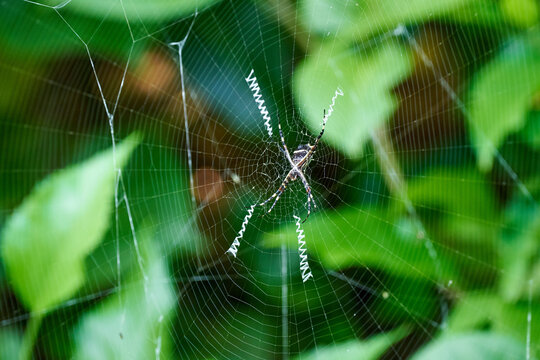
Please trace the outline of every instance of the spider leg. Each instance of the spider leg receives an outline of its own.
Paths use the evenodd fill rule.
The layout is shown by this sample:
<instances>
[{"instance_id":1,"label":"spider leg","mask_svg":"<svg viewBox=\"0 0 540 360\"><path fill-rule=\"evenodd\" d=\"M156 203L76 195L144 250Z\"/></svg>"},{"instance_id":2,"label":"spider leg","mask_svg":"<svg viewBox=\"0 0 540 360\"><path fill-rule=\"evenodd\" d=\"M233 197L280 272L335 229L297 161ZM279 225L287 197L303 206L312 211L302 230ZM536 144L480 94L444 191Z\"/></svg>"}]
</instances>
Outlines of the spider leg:
<instances>
[{"instance_id":1,"label":"spider leg","mask_svg":"<svg viewBox=\"0 0 540 360\"><path fill-rule=\"evenodd\" d=\"M311 187L310 187L306 190L308 197L307 204L308 210L306 218L301 222L304 223L308 218L311 212L311 206L312 204L315 210L317 207L313 196L311 191Z\"/></svg>"},{"instance_id":2,"label":"spider leg","mask_svg":"<svg viewBox=\"0 0 540 360\"><path fill-rule=\"evenodd\" d=\"M278 115L277 117L278 121L278 125L280 137L282 145L280 148L284 154L290 165L294 168L295 166L295 164L292 159L289 152L288 148L285 142L285 139L283 135L283 131L282 130L280 120Z\"/></svg>"},{"instance_id":3,"label":"spider leg","mask_svg":"<svg viewBox=\"0 0 540 360\"><path fill-rule=\"evenodd\" d=\"M263 202L259 204L259 206L263 206L276 197L281 195L285 190L286 189L288 184L288 180L286 179L280 186L276 192L273 195Z\"/></svg>"},{"instance_id":4,"label":"spider leg","mask_svg":"<svg viewBox=\"0 0 540 360\"><path fill-rule=\"evenodd\" d=\"M311 201L313 205L313 206L316 210L317 206L315 202L314 198L311 193L311 190L309 194L309 195L311 199Z\"/></svg>"},{"instance_id":5,"label":"spider leg","mask_svg":"<svg viewBox=\"0 0 540 360\"><path fill-rule=\"evenodd\" d=\"M277 145L280 151L282 152L286 159L287 159L287 150L284 149L282 145L281 147L279 144Z\"/></svg>"},{"instance_id":6,"label":"spider leg","mask_svg":"<svg viewBox=\"0 0 540 360\"><path fill-rule=\"evenodd\" d=\"M311 189L309 186L306 190L308 195L307 206L308 210L306 218L301 222L304 223L307 221L307 220L311 212L311 202L312 200Z\"/></svg>"},{"instance_id":7,"label":"spider leg","mask_svg":"<svg viewBox=\"0 0 540 360\"><path fill-rule=\"evenodd\" d=\"M318 144L319 140L321 139L324 133L326 124L327 117L326 116L325 109L323 112L323 117L322 128L320 133L317 137L315 141L315 143L312 149L314 152Z\"/></svg>"},{"instance_id":8,"label":"spider leg","mask_svg":"<svg viewBox=\"0 0 540 360\"><path fill-rule=\"evenodd\" d=\"M282 145L284 149L288 152L288 150L284 137L281 126L279 118L279 116L277 116L278 121L278 125L279 133Z\"/></svg>"},{"instance_id":9,"label":"spider leg","mask_svg":"<svg viewBox=\"0 0 540 360\"><path fill-rule=\"evenodd\" d=\"M309 161L317 148L319 142L324 133L326 124L326 114L324 110L323 115L324 113L322 127L320 134L317 137L314 144L308 152L300 162L296 164L299 168L303 166L305 162ZM279 122L278 120L278 124L279 126Z\"/></svg>"},{"instance_id":10,"label":"spider leg","mask_svg":"<svg viewBox=\"0 0 540 360\"><path fill-rule=\"evenodd\" d=\"M275 200L270 208L266 213L267 214L269 214L275 206L278 201L283 193L283 191L280 191L282 192L278 195L277 196Z\"/></svg>"},{"instance_id":11,"label":"spider leg","mask_svg":"<svg viewBox=\"0 0 540 360\"><path fill-rule=\"evenodd\" d=\"M298 174L303 184L307 194L307 202L308 212L306 217L302 222L302 223L306 221L309 216L311 212L311 205L313 202L313 205L316 209L316 205L313 197L311 192L311 188L305 177L301 171Z\"/></svg>"},{"instance_id":12,"label":"spider leg","mask_svg":"<svg viewBox=\"0 0 540 360\"><path fill-rule=\"evenodd\" d=\"M275 198L275 199L272 205L269 210L262 215L263 216L271 212L271 211L274 207L281 196L286 189L290 180L290 175L291 177L292 169L287 175L285 179L278 189L273 195L263 202L259 204L259 206L263 206L267 204L270 201Z\"/></svg>"}]
</instances>

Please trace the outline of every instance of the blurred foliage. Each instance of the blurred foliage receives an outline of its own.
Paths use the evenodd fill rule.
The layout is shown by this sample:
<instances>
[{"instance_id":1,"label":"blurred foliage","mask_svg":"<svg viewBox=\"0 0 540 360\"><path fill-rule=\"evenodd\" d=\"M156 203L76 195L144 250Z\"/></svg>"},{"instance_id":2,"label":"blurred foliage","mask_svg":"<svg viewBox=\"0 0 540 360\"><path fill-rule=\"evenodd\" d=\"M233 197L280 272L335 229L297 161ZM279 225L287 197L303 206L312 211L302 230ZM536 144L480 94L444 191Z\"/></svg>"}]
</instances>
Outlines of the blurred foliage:
<instances>
[{"instance_id":1,"label":"blurred foliage","mask_svg":"<svg viewBox=\"0 0 540 360\"><path fill-rule=\"evenodd\" d=\"M392 42L387 42L367 51L365 55L351 49L336 50L334 43L332 51L322 48L319 53L303 63L295 72L293 82L297 101L304 110L307 124L313 134L318 134L322 120L322 109L327 108L336 88L342 89L345 96L337 98L332 115L333 126L329 126L325 133L325 140L350 157L357 158L361 156L365 144L373 130L383 124L396 109L398 101L390 91L413 71L412 56L408 48ZM319 85L313 86L313 78L318 79Z\"/></svg>"},{"instance_id":2,"label":"blurred foliage","mask_svg":"<svg viewBox=\"0 0 540 360\"><path fill-rule=\"evenodd\" d=\"M31 325L22 346L23 352L28 354L32 346L43 315L62 302L72 297L85 281L84 266L84 258L98 245L108 227L118 173L109 165L114 161L120 167L125 163L140 139L133 135L114 151L110 150L96 156L84 163L51 176L37 186L5 224L2 235L2 259L7 269L9 281L21 300L31 312Z\"/></svg>"},{"instance_id":3,"label":"blurred foliage","mask_svg":"<svg viewBox=\"0 0 540 360\"><path fill-rule=\"evenodd\" d=\"M21 345L21 340L22 336L15 330L13 330L8 328L4 328L0 330L0 344L3 344L0 348L0 359L12 359L16 358L19 354Z\"/></svg>"},{"instance_id":4,"label":"blurred foliage","mask_svg":"<svg viewBox=\"0 0 540 360\"><path fill-rule=\"evenodd\" d=\"M499 147L507 135L521 129L525 126L527 115L532 106L533 97L540 89L540 74L537 70L540 66L540 33L539 29L533 29L523 38L510 40L508 45L487 65L477 73L472 83L470 98L470 113L469 124L473 141L477 150L479 167L484 170L489 170L498 147Z\"/></svg>"},{"instance_id":5,"label":"blurred foliage","mask_svg":"<svg viewBox=\"0 0 540 360\"><path fill-rule=\"evenodd\" d=\"M527 296L530 287L529 281L536 280L537 275L533 273L538 270L540 264L538 256L540 249L540 212L521 197L516 197L507 207L505 211L505 226L501 231L500 237L502 241L501 248L502 260L505 271L502 275L500 281L500 289L501 295L506 301L514 302Z\"/></svg>"},{"instance_id":6,"label":"blurred foliage","mask_svg":"<svg viewBox=\"0 0 540 360\"><path fill-rule=\"evenodd\" d=\"M314 25L316 30L323 32L330 30L348 38L364 38L376 32L383 32L395 28L398 24L407 23L417 23L432 17L443 17L453 11L457 11L472 1L462 0L448 0L436 1L414 0L406 3L389 0L369 0L361 2L355 2L323 0L317 0L313 6L310 1L302 1L304 12L308 18L307 22ZM342 14L347 14L348 21L343 21ZM329 19L324 19L320 14L325 14Z\"/></svg>"},{"instance_id":7,"label":"blurred foliage","mask_svg":"<svg viewBox=\"0 0 540 360\"><path fill-rule=\"evenodd\" d=\"M73 30L66 26L66 22L51 9L34 5L23 1L0 4L0 30L2 34L0 40L6 56L21 58L26 60L32 59L34 54L39 54L41 61L48 58L56 59L71 53L84 54L86 50L74 31L81 37L96 54L111 55L119 55L127 58L132 42L127 25L123 22L106 20L83 13L70 13L66 14L62 11Z\"/></svg>"},{"instance_id":8,"label":"blurred foliage","mask_svg":"<svg viewBox=\"0 0 540 360\"><path fill-rule=\"evenodd\" d=\"M528 327L528 323L529 305L527 300L515 303L510 303L506 302L496 294L491 292L471 292L459 302L450 317L448 323L448 331L446 335L454 335L465 332L476 330L488 329L494 333L507 335L522 343L524 339L527 339ZM532 323L530 335L531 339L537 339L540 335L540 328ZM537 319L540 314L540 308L537 306L531 306L531 319ZM532 347L532 354L539 352ZM525 348L523 343L521 348Z\"/></svg>"},{"instance_id":9,"label":"blurred foliage","mask_svg":"<svg viewBox=\"0 0 540 360\"><path fill-rule=\"evenodd\" d=\"M528 144L537 149L540 148L540 110L536 109L532 109L532 111L528 114L527 119L526 125L522 130L520 134L524 141Z\"/></svg>"},{"instance_id":10,"label":"blurred foliage","mask_svg":"<svg viewBox=\"0 0 540 360\"><path fill-rule=\"evenodd\" d=\"M479 333L465 333L458 336L442 338L431 343L417 353L412 358L413 360L444 359L477 359L481 360L512 359L520 359L526 357L525 349L522 344L509 337L499 335L477 332Z\"/></svg>"},{"instance_id":11,"label":"blurred foliage","mask_svg":"<svg viewBox=\"0 0 540 360\"><path fill-rule=\"evenodd\" d=\"M434 19L445 21L452 19L459 21L499 26L508 21L523 27L533 26L538 20L538 13L539 5L531 0L506 0L500 1L468 0L450 0L432 1L418 0L403 2L392 0L339 1L325 0L302 0L299 6L305 22L316 31L320 33L325 33L329 31L340 36L340 41L365 38L380 32L384 32L395 28L400 24L417 24Z\"/></svg>"},{"instance_id":12,"label":"blurred foliage","mask_svg":"<svg viewBox=\"0 0 540 360\"><path fill-rule=\"evenodd\" d=\"M494 251L496 234L500 224L500 216L497 211L495 199L493 191L480 173L473 168L449 167L428 170L421 178L412 180L408 183L407 194L420 215L430 228L429 232L434 234L437 238L444 242L453 243L458 247L465 246L482 246L483 252L487 255ZM489 257L483 260L489 262Z\"/></svg>"},{"instance_id":13,"label":"blurred foliage","mask_svg":"<svg viewBox=\"0 0 540 360\"><path fill-rule=\"evenodd\" d=\"M279 358L285 350L298 359L339 358L486 359L525 358L528 345L533 358L540 356L540 211L537 202L540 191L540 60L539 3L534 0L367 0L231 1L207 0L45 1L46 7L22 1L0 3L0 163L1 207L0 357L81 358L151 358L158 352L162 358ZM285 219L252 219L244 237L242 255L232 264L222 262L225 248L236 234L245 205L276 189L274 174L283 169L260 170L261 160L280 156L278 149L264 149L259 113L245 79L253 68L275 128L278 113L289 144L319 133L323 114L338 86L345 94L337 99L309 178L319 208L303 226L314 281L301 282L295 225ZM195 168L195 189L190 189L186 158L183 104L188 111ZM282 349L283 264L288 264L287 297L289 349ZM111 144L110 121L119 140L115 150L116 167L123 170L121 184L114 172L112 150L97 153ZM193 25L180 57L166 44L183 39ZM181 103L180 68L186 77L187 104ZM118 112L108 120L103 104ZM113 211L115 191L121 191L117 211ZM303 210L303 198L288 201ZM299 189L292 185L285 197ZM198 208L189 200L194 193ZM218 154L227 154L225 165Z\"/></svg>"},{"instance_id":14,"label":"blurred foliage","mask_svg":"<svg viewBox=\"0 0 540 360\"><path fill-rule=\"evenodd\" d=\"M431 258L425 256L424 240L418 239L413 227L404 214L390 212L385 209L371 209L367 208L360 211L353 209L326 214L319 213L303 225L304 230L309 236L309 248L317 257L325 267L336 269L345 269L352 266L378 267L394 274L405 276L436 279L438 275L436 265ZM269 246L276 246L286 241L291 247L296 248L297 239L290 234L294 234L294 224L265 236L265 244ZM444 260L441 266L442 276L448 280L460 276L453 264ZM340 240L345 238L350 240L346 242Z\"/></svg>"},{"instance_id":15,"label":"blurred foliage","mask_svg":"<svg viewBox=\"0 0 540 360\"><path fill-rule=\"evenodd\" d=\"M296 359L311 360L322 359L332 359L339 358L345 360L376 360L394 343L400 340L406 335L406 331L403 329L397 329L391 332L375 336L364 341L352 341L341 343L333 347L329 347L319 351L308 352L297 357Z\"/></svg>"},{"instance_id":16,"label":"blurred foliage","mask_svg":"<svg viewBox=\"0 0 540 360\"><path fill-rule=\"evenodd\" d=\"M13 214L3 228L2 255L12 285L29 310L36 312L46 311L72 296L85 280L82 260L97 246L109 224L109 215L112 210L117 174L111 167L114 152L110 150L84 163L51 176L38 185ZM118 147L115 153L116 164L121 167L139 141L136 137L126 139L126 143ZM31 264L29 268L27 262Z\"/></svg>"},{"instance_id":17,"label":"blurred foliage","mask_svg":"<svg viewBox=\"0 0 540 360\"><path fill-rule=\"evenodd\" d=\"M167 20L176 19L182 16L190 15L195 11L203 11L208 7L220 1L221 0L193 0L180 2L172 0L155 0L151 2L143 0L128 0L116 2L111 2L107 0L71 0L69 9L86 15L90 15L99 18L108 18L117 21L123 22L126 18L130 25L134 23L148 24L154 22L162 22ZM57 0L47 0L43 3L53 6L59 6L64 7L65 1Z\"/></svg>"},{"instance_id":18,"label":"blurred foliage","mask_svg":"<svg viewBox=\"0 0 540 360\"><path fill-rule=\"evenodd\" d=\"M158 252L151 239L149 234L143 234L139 239L143 251L142 258L145 265L144 274L137 266L132 269L134 276L123 284L121 292L110 297L106 301L84 315L74 331L74 359L146 359L160 356L166 359L171 357L171 346L167 331L171 313L175 303L174 292L168 279L169 277L164 259ZM155 354L157 348L160 354Z\"/></svg>"}]
</instances>

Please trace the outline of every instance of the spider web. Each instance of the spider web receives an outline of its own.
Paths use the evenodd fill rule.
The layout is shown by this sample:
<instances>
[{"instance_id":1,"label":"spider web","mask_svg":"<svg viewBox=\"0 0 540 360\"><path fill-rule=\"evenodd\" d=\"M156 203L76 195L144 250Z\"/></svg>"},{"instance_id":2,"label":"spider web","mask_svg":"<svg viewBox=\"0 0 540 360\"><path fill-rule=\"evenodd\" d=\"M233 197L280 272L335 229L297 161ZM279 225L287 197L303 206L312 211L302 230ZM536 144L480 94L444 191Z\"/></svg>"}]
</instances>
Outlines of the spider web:
<instances>
[{"instance_id":1,"label":"spider web","mask_svg":"<svg viewBox=\"0 0 540 360\"><path fill-rule=\"evenodd\" d=\"M116 176L115 203L111 226L101 245L87 258L87 280L76 296L50 310L39 332L36 352L44 358L85 357L93 348L106 349L91 330L103 326L114 328L115 341L105 342L112 352L96 352L94 357L145 358L147 353L126 347L138 327L147 328L140 342L157 358L289 358L331 346L380 335L389 345L384 358L407 358L426 343L449 332L449 320L457 303L464 303L479 311L490 300L474 301L468 296L480 292L508 269L499 267L495 256L479 238L454 227L455 233L440 234L437 226L447 218L463 220L473 230L499 226L502 231L523 231L515 224L500 225L494 217L482 214L496 204L471 204L464 196L491 190L504 199L516 196L536 212L538 182L529 178L537 163L534 157L518 158L527 140L514 139L503 147L494 144L484 128L474 122L466 97L471 73L491 58L508 32L525 33L535 31L536 25L492 35L489 22L503 22L495 16L482 24L433 7L434 17L393 19L393 14L414 9L398 2L295 2L199 1L190 6L170 7L166 16L159 12L162 4L142 12L135 1L94 2L70 0L63 2L20 1L1 4L5 19L17 19L2 25L7 52L0 55L0 71L15 90L2 91L2 127L6 140L1 158L6 198L2 204L4 222L33 186L46 175L112 146ZM364 110L365 102L347 89L348 58L355 55L360 68L388 49L404 49L400 56L410 57L410 71L385 89L398 103L379 123L370 119L381 115ZM325 133L305 173L317 207L305 223L307 194L300 179L289 184L274 208L256 206L274 194L292 168L280 150L278 115L290 153L303 144L312 144L332 103L334 112L327 120ZM1 277L0 331L22 335L31 316ZM521 336L510 323L502 329L521 340L528 357L539 352L535 331L533 284L530 279ZM117 167L115 149L133 131L140 131L145 137L126 168ZM475 175L476 157L470 130L494 156L491 175ZM381 21L355 26L352 8L360 7L360 14L371 14L371 7L379 7ZM296 77L309 63L322 71L304 78L303 89L310 89L317 99L307 101ZM361 88L376 93L387 71L381 71ZM355 102L355 121L347 121L347 105ZM225 253L235 238L239 240L234 258ZM146 324L132 320L138 313L149 313ZM365 123L361 137L354 141L357 123ZM133 302L131 292L141 286L140 302ZM302 267L308 260L312 277L306 280ZM344 83L328 83L328 72ZM343 86L343 96L335 97L336 86ZM389 332L393 330L403 333L396 341ZM437 195L448 190L451 202ZM250 85L249 77L256 76L257 89ZM20 149L18 144L32 144L29 151ZM482 13L473 6L465 14ZM324 52L338 55L329 61ZM457 245L462 236L471 242Z\"/></svg>"}]
</instances>

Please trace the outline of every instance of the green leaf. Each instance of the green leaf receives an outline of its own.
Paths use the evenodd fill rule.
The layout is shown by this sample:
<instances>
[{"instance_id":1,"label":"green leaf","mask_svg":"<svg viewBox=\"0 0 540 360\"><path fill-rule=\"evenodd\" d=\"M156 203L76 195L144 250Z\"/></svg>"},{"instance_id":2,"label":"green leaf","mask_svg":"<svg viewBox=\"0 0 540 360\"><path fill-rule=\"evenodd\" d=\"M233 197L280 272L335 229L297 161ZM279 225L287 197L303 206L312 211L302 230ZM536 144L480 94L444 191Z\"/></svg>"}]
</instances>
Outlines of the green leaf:
<instances>
[{"instance_id":1,"label":"green leaf","mask_svg":"<svg viewBox=\"0 0 540 360\"><path fill-rule=\"evenodd\" d=\"M127 59L133 44L127 24L123 21L112 21L108 19L91 17L76 13L62 14L72 28L72 30L66 23L54 10L22 1L17 1L0 4L0 45L8 58L14 58L25 63L39 57L39 64L50 58L65 59L66 54L72 55L76 54L87 57L86 49L77 35L88 44L91 53L95 57L97 53L105 53L111 56ZM146 44L137 43L132 54L132 60L137 58L138 54L145 49ZM36 71L36 65L31 63L27 67ZM73 5L79 1L72 1L68 6Z\"/></svg>"},{"instance_id":2,"label":"green leaf","mask_svg":"<svg viewBox=\"0 0 540 360\"><path fill-rule=\"evenodd\" d=\"M73 355L74 359L145 359L156 358L156 350L160 345L160 357L165 358L170 358L170 343L168 326L170 321L170 315L175 303L175 295L170 282L164 258L148 240L149 235L139 236L143 259L144 269L147 276L146 283L138 267L134 267L132 279L122 285L122 293L111 297L83 316L74 332L74 340L75 350Z\"/></svg>"},{"instance_id":3,"label":"green leaf","mask_svg":"<svg viewBox=\"0 0 540 360\"><path fill-rule=\"evenodd\" d=\"M464 260L463 253L473 252L475 258L486 264L493 263L497 232L500 226L500 217L496 210L495 196L489 185L489 181L477 170L473 168L461 168L447 167L432 169L428 171L407 184L407 193L417 212L425 221L431 234L441 242L447 243L451 247L460 249L458 259ZM481 276L485 276L485 273L479 272L480 268L476 262L472 270ZM476 254L477 246L482 246L484 250L481 254Z\"/></svg>"},{"instance_id":4,"label":"green leaf","mask_svg":"<svg viewBox=\"0 0 540 360\"><path fill-rule=\"evenodd\" d=\"M113 152L108 150L91 158L83 163L55 173L39 183L8 220L3 230L1 252L7 271L7 276L19 299L33 312L46 311L72 296L85 281L83 260L99 243L108 226L113 204L116 174L113 167ZM116 163L119 168L126 162L129 156L140 140L137 136L132 136L116 147Z\"/></svg>"},{"instance_id":5,"label":"green leaf","mask_svg":"<svg viewBox=\"0 0 540 360\"><path fill-rule=\"evenodd\" d=\"M489 181L480 173L473 168L458 168L449 167L432 169L418 177L408 183L407 194L421 215L427 211L427 215L431 220L436 219L443 223L441 235L452 238L453 241L459 240L463 242L473 243L477 246L480 241L484 246L493 242L498 223L498 219L494 194L489 185Z\"/></svg>"},{"instance_id":6,"label":"green leaf","mask_svg":"<svg viewBox=\"0 0 540 360\"><path fill-rule=\"evenodd\" d=\"M413 66L412 56L409 49L394 41L384 43L366 53L359 54L351 50L338 50L334 52L332 47L325 47L315 56L309 57L294 73L293 84L297 102L305 112L304 118L309 129L315 134L319 133L324 109L329 110L330 103L335 91L339 86L345 95L337 97L333 112L327 123L324 140L351 157L361 157L364 144L370 137L371 132L387 121L397 107L398 101L390 91L411 73Z\"/></svg>"},{"instance_id":7,"label":"green leaf","mask_svg":"<svg viewBox=\"0 0 540 360\"><path fill-rule=\"evenodd\" d=\"M439 0L435 1L421 0L402 1L398 0L362 0L358 1L334 0L302 0L299 10L302 18L308 28L326 36L332 34L331 39L339 38L339 41L349 42L353 40L362 40L375 34L392 30L401 24L407 25L412 24L417 25L425 21L431 21L435 19L442 19L446 21L450 18L460 21L479 23L488 23L499 26L504 14L499 8L490 2L482 0ZM476 12L471 14L472 8Z\"/></svg>"},{"instance_id":8,"label":"green leaf","mask_svg":"<svg viewBox=\"0 0 540 360\"><path fill-rule=\"evenodd\" d=\"M448 167L431 169L408 183L407 190L408 196L420 217L425 224L428 232L441 245L440 254L453 260L467 284L484 284L487 278L492 278L497 275L494 270L498 268L498 235L501 224L501 217L498 213L494 194L489 184L489 180L475 168L460 168ZM475 262L462 254L475 254ZM478 252L480 246L482 251Z\"/></svg>"},{"instance_id":9,"label":"green leaf","mask_svg":"<svg viewBox=\"0 0 540 360\"><path fill-rule=\"evenodd\" d=\"M504 229L501 235L501 255L503 266L503 270L500 277L500 289L502 297L507 301L512 302L524 297L526 298L528 293L528 283L535 264L540 264L540 260L538 260L538 252L540 249L540 212L535 205L530 205L528 201L522 197L518 197L511 202L505 212L506 222Z\"/></svg>"},{"instance_id":10,"label":"green leaf","mask_svg":"<svg viewBox=\"0 0 540 360\"><path fill-rule=\"evenodd\" d=\"M488 293L470 293L461 298L452 311L448 321L448 335L457 334L490 327L500 319L500 315L504 305L500 298L496 294Z\"/></svg>"},{"instance_id":11,"label":"green leaf","mask_svg":"<svg viewBox=\"0 0 540 360\"><path fill-rule=\"evenodd\" d=\"M6 326L1 328L0 329L0 360L4 360L13 359L17 358L21 346L22 338L21 334L19 332L12 328Z\"/></svg>"},{"instance_id":12,"label":"green leaf","mask_svg":"<svg viewBox=\"0 0 540 360\"><path fill-rule=\"evenodd\" d=\"M460 359L464 360L471 359L477 360L516 359L525 359L525 345L520 343L509 337L492 333L477 332L444 337L430 343L410 358L413 360L430 360L435 359L442 360L449 359L447 360Z\"/></svg>"},{"instance_id":13,"label":"green leaf","mask_svg":"<svg viewBox=\"0 0 540 360\"><path fill-rule=\"evenodd\" d=\"M520 136L525 142L531 146L536 149L540 149L540 108L529 113L529 115L525 126L520 132Z\"/></svg>"},{"instance_id":14,"label":"green leaf","mask_svg":"<svg viewBox=\"0 0 540 360\"><path fill-rule=\"evenodd\" d=\"M528 38L515 39L476 75L472 82L470 93L469 106L470 111L469 126L473 143L477 153L477 160L479 168L486 171L491 169L495 151L508 135L519 130L525 125L527 114L531 107L533 95L540 90L540 37L537 30L531 30Z\"/></svg>"},{"instance_id":15,"label":"green leaf","mask_svg":"<svg viewBox=\"0 0 540 360\"><path fill-rule=\"evenodd\" d=\"M221 308L218 304L228 306L232 304L222 304L216 294L208 294L208 298L204 298L219 306L211 316L201 316L201 312L193 311L186 311L180 316L181 328L190 328L203 330L187 331L182 336L178 358L183 359L268 359L273 357L279 347L276 342L277 329L273 312L260 312L250 306L245 307L239 306ZM198 344L197 348L191 345ZM203 331L205 336L200 336Z\"/></svg>"},{"instance_id":16,"label":"green leaf","mask_svg":"<svg viewBox=\"0 0 540 360\"><path fill-rule=\"evenodd\" d=\"M441 310L441 303L436 291L431 281L415 279L410 277L397 277L385 276L383 281L384 285L384 290L378 298L372 304L369 309L372 314L372 319L384 328L386 326L395 326L395 324L408 323L413 322L421 326L432 321L436 322Z\"/></svg>"},{"instance_id":17,"label":"green leaf","mask_svg":"<svg viewBox=\"0 0 540 360\"><path fill-rule=\"evenodd\" d=\"M507 18L515 24L519 26L527 27L534 26L538 22L539 10L539 6L537 0L501 0L501 7L505 14Z\"/></svg>"},{"instance_id":18,"label":"green leaf","mask_svg":"<svg viewBox=\"0 0 540 360\"><path fill-rule=\"evenodd\" d=\"M422 207L436 206L444 209L446 212L457 213L467 217L482 217L483 220L492 219L495 215L495 202L488 180L480 173L472 167L459 168L451 167L430 169L429 170L408 183L407 193L410 199Z\"/></svg>"},{"instance_id":19,"label":"green leaf","mask_svg":"<svg viewBox=\"0 0 540 360\"><path fill-rule=\"evenodd\" d=\"M295 359L309 360L328 359L353 360L374 360L379 358L390 346L403 338L407 335L408 331L403 328L399 328L391 332L376 335L368 339L360 341L354 340L326 347L322 347L312 351L300 355Z\"/></svg>"},{"instance_id":20,"label":"green leaf","mask_svg":"<svg viewBox=\"0 0 540 360\"><path fill-rule=\"evenodd\" d=\"M355 209L337 209L339 210L324 213L320 212L310 217L309 221L302 225L306 236L307 249L311 256L315 256L325 267L333 269L343 269L353 266L363 266L379 268L395 275L440 281L452 280L459 283L459 274L453 266L445 257L439 256L440 273L438 272L436 262L430 257L425 245L425 240L418 237L413 225L404 212L375 208ZM286 242L291 248L297 248L297 240L294 223L271 233L265 234L262 242L269 247L277 247Z\"/></svg>"},{"instance_id":21,"label":"green leaf","mask_svg":"<svg viewBox=\"0 0 540 360\"><path fill-rule=\"evenodd\" d=\"M507 22L506 16L500 7L500 2L478 0L471 0L462 6L457 8L446 16L441 17L443 21L448 21L449 19L464 24L469 24L489 26L499 29Z\"/></svg>"},{"instance_id":22,"label":"green leaf","mask_svg":"<svg viewBox=\"0 0 540 360\"><path fill-rule=\"evenodd\" d=\"M203 246L202 235L199 231L197 224L192 221L193 215L189 187L189 177L188 166L182 162L181 154L163 146L142 146L137 151L137 168L142 169L152 168L152 171L131 171L127 169L121 173L126 184L134 183L137 185L126 187L126 193L129 199L144 199L144 201L136 201L130 202L132 221L140 227L151 229L155 244L166 244L163 248L163 255L167 257L174 256L180 261L208 248ZM122 272L130 266L130 262L138 260L129 256L133 251L133 241L120 241L119 245L116 240L116 231L109 231L98 248L86 260L87 282L82 290L88 294L95 293L111 286L117 277L117 266L110 266L111 258L115 257L118 249L122 260L120 265ZM118 234L119 238L132 239L130 220L127 215L125 203L119 205ZM150 135L145 135L145 144L161 144L167 140L157 138L149 138Z\"/></svg>"},{"instance_id":23,"label":"green leaf","mask_svg":"<svg viewBox=\"0 0 540 360\"><path fill-rule=\"evenodd\" d=\"M201 11L210 6L219 2L221 0L155 0L151 1L141 0L128 0L111 2L110 0L78 0L72 2L66 6L66 9L80 12L89 15L101 18L108 17L118 20L125 21L126 17L130 23L165 21L194 13L196 10ZM51 5L56 5L63 2L63 0L48 0L45 2Z\"/></svg>"},{"instance_id":24,"label":"green leaf","mask_svg":"<svg viewBox=\"0 0 540 360\"><path fill-rule=\"evenodd\" d=\"M331 309L334 306L339 306L339 301L347 301L344 299L354 298L355 294L351 288L336 288L332 286L334 278L328 277L317 279L317 282L309 282L303 283L300 275L296 276L292 276L288 282L289 311L299 314L311 314L311 316L323 307ZM254 276L255 281L246 283L247 289L259 299L270 305L278 307L282 304L281 272L282 270L281 266L283 261L281 249L277 249L274 251L264 251L266 252L255 251L249 256L250 260L243 263ZM286 261L290 269L298 269L300 265L300 261L297 249L286 249L285 253ZM344 314L338 314L334 317L338 317Z\"/></svg>"},{"instance_id":25,"label":"green leaf","mask_svg":"<svg viewBox=\"0 0 540 360\"><path fill-rule=\"evenodd\" d=\"M397 0L367 0L351 2L343 0L339 1L319 0L314 2L303 0L302 5L303 18L318 32L333 31L350 39L354 38L360 39L377 32L382 32L394 28L401 23L418 23L425 19L444 15L472 0L441 0L437 1L411 0L405 2Z\"/></svg>"},{"instance_id":26,"label":"green leaf","mask_svg":"<svg viewBox=\"0 0 540 360\"><path fill-rule=\"evenodd\" d=\"M454 336L460 333L478 330L489 329L493 332L511 337L518 341L523 341L527 338L528 328L528 315L530 310L532 324L530 335L531 341L530 345L532 354L536 355L540 354L540 327L534 326L535 320L540 318L540 305L535 301L526 301L514 304L506 303L495 293L486 292L484 293L471 293L461 298L452 311L448 321L448 327L445 334L449 336Z\"/></svg>"}]
</instances>

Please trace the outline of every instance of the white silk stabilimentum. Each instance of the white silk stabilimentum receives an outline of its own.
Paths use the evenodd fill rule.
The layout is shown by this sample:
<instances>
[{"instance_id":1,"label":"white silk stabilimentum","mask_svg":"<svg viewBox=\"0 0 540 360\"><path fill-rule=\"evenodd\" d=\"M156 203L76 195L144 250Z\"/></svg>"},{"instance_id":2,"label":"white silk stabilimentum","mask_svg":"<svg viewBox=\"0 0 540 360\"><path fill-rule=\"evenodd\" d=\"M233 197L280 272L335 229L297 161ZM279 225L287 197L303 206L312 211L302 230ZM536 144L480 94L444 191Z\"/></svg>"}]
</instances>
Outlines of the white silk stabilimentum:
<instances>
[{"instance_id":1,"label":"white silk stabilimentum","mask_svg":"<svg viewBox=\"0 0 540 360\"><path fill-rule=\"evenodd\" d=\"M248 211L242 223L241 228L237 236L230 247L227 251L229 253L235 257L236 257L240 243L241 238L242 239L248 223L253 214L256 204L253 204Z\"/></svg>"},{"instance_id":2,"label":"white silk stabilimentum","mask_svg":"<svg viewBox=\"0 0 540 360\"><path fill-rule=\"evenodd\" d=\"M293 216L296 222L297 229L296 229L298 241L298 248L300 260L300 269L302 276L303 282L306 282L309 278L313 276L310 270L307 257L307 250L305 247L306 242L303 240L305 237L303 229L301 229L301 218L294 214Z\"/></svg>"},{"instance_id":3,"label":"white silk stabilimentum","mask_svg":"<svg viewBox=\"0 0 540 360\"><path fill-rule=\"evenodd\" d=\"M328 112L327 112L323 118L323 125L326 125L326 123L329 117L330 117L334 110L333 108L335 104L335 102L338 96L342 96L344 95L343 90L339 87L338 86L333 97L332 98L331 103L329 106Z\"/></svg>"},{"instance_id":4,"label":"white silk stabilimentum","mask_svg":"<svg viewBox=\"0 0 540 360\"><path fill-rule=\"evenodd\" d=\"M249 87L253 93L253 97L255 98L255 102L258 104L258 108L265 121L264 124L267 130L269 137L272 137L273 131L272 133L272 128L270 123L271 117L270 119L269 113L262 98L262 94L261 94L259 85L255 76L252 77L254 70L252 69L249 75L245 80L249 85Z\"/></svg>"}]
</instances>

